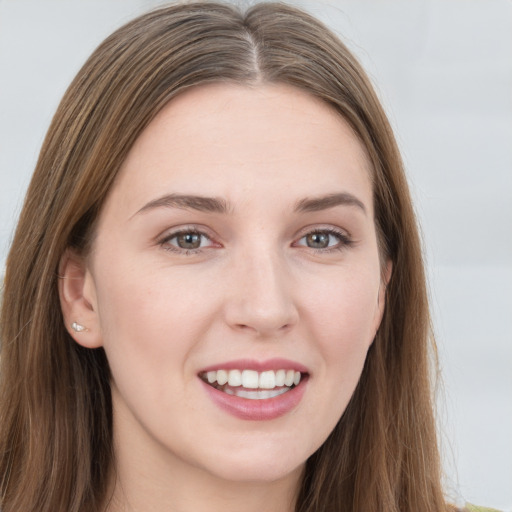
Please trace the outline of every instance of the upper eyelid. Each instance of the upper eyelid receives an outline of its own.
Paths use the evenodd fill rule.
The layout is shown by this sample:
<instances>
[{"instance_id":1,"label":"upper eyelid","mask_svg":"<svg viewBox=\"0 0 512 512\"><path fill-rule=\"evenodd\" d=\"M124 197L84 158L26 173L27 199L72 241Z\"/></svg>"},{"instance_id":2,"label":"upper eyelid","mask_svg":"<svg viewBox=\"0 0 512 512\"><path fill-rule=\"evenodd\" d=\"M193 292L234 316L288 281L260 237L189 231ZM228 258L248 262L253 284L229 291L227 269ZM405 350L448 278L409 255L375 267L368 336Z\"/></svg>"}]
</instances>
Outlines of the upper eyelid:
<instances>
[{"instance_id":1,"label":"upper eyelid","mask_svg":"<svg viewBox=\"0 0 512 512\"><path fill-rule=\"evenodd\" d=\"M204 226L192 225L185 225L171 228L168 228L156 237L157 240L161 242L162 241L169 240L184 233L194 233L202 235L211 240L216 237L212 230Z\"/></svg>"},{"instance_id":2,"label":"upper eyelid","mask_svg":"<svg viewBox=\"0 0 512 512\"><path fill-rule=\"evenodd\" d=\"M333 228L324 228L320 229L317 229L309 230L304 233L297 238L301 239L311 234L318 233L326 233L330 235L337 235L341 237L348 238L349 238L349 234L341 230L340 230Z\"/></svg>"},{"instance_id":3,"label":"upper eyelid","mask_svg":"<svg viewBox=\"0 0 512 512\"><path fill-rule=\"evenodd\" d=\"M334 233L338 234L347 238L352 238L351 233L346 229L338 226L326 224L312 224L314 225L307 226L300 229L295 236L297 240L311 233L318 232L327 232Z\"/></svg>"},{"instance_id":4,"label":"upper eyelid","mask_svg":"<svg viewBox=\"0 0 512 512\"><path fill-rule=\"evenodd\" d=\"M325 233L331 236L337 237L340 243L345 245L354 243L350 235L334 229L319 229L317 230L312 230L307 232L295 239L293 243L294 245L296 244L311 234L318 233Z\"/></svg>"}]
</instances>

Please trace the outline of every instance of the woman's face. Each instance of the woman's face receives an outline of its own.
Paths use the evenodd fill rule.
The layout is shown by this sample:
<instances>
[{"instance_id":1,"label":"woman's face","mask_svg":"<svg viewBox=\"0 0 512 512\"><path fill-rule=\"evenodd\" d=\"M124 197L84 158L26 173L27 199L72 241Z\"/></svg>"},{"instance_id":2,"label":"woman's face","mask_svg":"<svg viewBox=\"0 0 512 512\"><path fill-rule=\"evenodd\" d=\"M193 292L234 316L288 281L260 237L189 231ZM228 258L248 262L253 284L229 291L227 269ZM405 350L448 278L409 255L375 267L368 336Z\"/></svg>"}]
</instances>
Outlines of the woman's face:
<instances>
[{"instance_id":1,"label":"woman's face","mask_svg":"<svg viewBox=\"0 0 512 512\"><path fill-rule=\"evenodd\" d=\"M96 236L83 281L84 302L89 306L87 332L74 337L87 346L104 346L111 367L114 414L114 434L120 462L124 451L131 451L143 466L148 461L161 467L195 469L226 480L269 481L299 474L306 459L323 443L342 415L359 379L367 353L379 325L385 300L375 228L370 173L364 151L348 125L329 107L299 90L280 85L245 87L222 84L194 88L170 102L139 137L128 156L100 215Z\"/></svg>"}]
</instances>

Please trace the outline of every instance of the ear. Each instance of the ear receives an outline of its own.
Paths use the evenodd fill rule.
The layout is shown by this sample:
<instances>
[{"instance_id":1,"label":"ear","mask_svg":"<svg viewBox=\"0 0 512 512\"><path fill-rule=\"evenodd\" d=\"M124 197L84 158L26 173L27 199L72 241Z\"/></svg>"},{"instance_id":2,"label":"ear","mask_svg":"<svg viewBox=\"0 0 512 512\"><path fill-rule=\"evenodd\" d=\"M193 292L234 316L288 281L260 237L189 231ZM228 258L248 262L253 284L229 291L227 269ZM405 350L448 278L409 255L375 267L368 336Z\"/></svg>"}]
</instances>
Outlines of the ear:
<instances>
[{"instance_id":1,"label":"ear","mask_svg":"<svg viewBox=\"0 0 512 512\"><path fill-rule=\"evenodd\" d=\"M97 307L96 292L93 277L85 262L84 258L71 249L67 249L60 260L58 285L61 307L66 328L75 341L86 348L97 348L102 346L102 342Z\"/></svg>"},{"instance_id":2,"label":"ear","mask_svg":"<svg viewBox=\"0 0 512 512\"><path fill-rule=\"evenodd\" d=\"M381 281L378 293L377 302L376 314L375 318L374 328L375 336L379 328L382 320L385 307L386 295L386 289L389 282L391 278L393 265L391 260L387 260L382 266L381 271Z\"/></svg>"}]
</instances>

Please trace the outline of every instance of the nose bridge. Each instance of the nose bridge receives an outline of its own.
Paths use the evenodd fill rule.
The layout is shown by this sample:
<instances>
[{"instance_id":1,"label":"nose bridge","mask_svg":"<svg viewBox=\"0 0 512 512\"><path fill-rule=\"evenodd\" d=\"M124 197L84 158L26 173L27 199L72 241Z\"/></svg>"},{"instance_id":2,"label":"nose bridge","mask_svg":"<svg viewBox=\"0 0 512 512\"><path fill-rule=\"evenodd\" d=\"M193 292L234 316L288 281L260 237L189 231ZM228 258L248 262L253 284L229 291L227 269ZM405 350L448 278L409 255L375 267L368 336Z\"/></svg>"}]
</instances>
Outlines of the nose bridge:
<instances>
[{"instance_id":1,"label":"nose bridge","mask_svg":"<svg viewBox=\"0 0 512 512\"><path fill-rule=\"evenodd\" d=\"M296 322L298 315L293 298L290 279L284 257L277 251L273 251L268 248L263 249L260 245L259 250L251 249L240 253L234 265L233 286L227 306L228 321L232 327L247 329L263 335L271 334L289 327Z\"/></svg>"}]
</instances>

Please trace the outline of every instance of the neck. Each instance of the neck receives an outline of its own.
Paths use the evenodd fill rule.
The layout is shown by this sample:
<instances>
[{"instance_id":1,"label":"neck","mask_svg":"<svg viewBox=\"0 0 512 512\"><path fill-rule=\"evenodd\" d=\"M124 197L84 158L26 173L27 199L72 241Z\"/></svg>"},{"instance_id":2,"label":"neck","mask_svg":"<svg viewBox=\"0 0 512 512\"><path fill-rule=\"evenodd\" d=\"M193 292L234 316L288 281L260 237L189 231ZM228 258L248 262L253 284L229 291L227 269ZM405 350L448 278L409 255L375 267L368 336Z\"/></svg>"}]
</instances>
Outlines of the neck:
<instances>
[{"instance_id":1,"label":"neck","mask_svg":"<svg viewBox=\"0 0 512 512\"><path fill-rule=\"evenodd\" d=\"M295 508L296 496L303 469L298 469L295 474L281 480L269 482L238 482L228 481L213 477L199 470L193 471L185 467L181 473L174 468L166 477L159 472L155 474L145 468L135 465L130 468L117 468L112 480L111 490L108 503L101 509L110 512L196 512L201 509L211 512L233 512L242 510L246 512L293 512Z\"/></svg>"}]
</instances>

